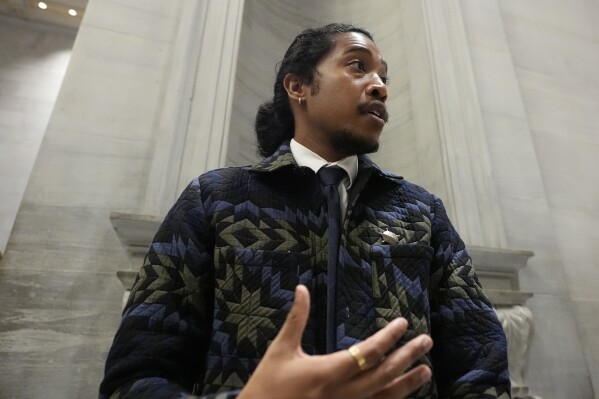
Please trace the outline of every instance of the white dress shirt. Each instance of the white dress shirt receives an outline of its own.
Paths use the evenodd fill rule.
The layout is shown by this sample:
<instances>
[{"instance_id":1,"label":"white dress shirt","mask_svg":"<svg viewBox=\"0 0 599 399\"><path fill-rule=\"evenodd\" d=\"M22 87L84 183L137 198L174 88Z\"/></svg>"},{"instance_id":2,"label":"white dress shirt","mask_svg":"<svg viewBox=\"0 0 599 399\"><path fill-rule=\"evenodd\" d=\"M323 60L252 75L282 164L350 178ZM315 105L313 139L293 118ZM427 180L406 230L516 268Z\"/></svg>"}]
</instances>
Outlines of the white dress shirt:
<instances>
[{"instance_id":1,"label":"white dress shirt","mask_svg":"<svg viewBox=\"0 0 599 399\"><path fill-rule=\"evenodd\" d=\"M338 188L340 199L342 224L344 220L348 204L348 191L356 177L358 172L358 159L356 155L349 156L338 161L331 163L327 161L309 149L291 138L290 147L291 151L298 165L308 167L316 173L321 167L338 166L345 170L348 175L339 183Z\"/></svg>"}]
</instances>

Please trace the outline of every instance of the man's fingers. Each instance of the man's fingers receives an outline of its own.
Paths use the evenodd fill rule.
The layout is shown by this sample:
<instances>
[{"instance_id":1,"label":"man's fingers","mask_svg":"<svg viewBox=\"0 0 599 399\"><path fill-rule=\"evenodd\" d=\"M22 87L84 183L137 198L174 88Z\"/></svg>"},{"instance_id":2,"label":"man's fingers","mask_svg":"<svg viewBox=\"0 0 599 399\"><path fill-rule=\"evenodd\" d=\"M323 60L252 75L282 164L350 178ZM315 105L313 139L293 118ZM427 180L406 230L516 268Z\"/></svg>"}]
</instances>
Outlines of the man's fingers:
<instances>
[{"instance_id":1,"label":"man's fingers","mask_svg":"<svg viewBox=\"0 0 599 399\"><path fill-rule=\"evenodd\" d=\"M298 285L295 290L295 297L294 302L280 331L276 339L276 340L285 345L293 348L301 346L301 339L308 319L310 306L310 298L309 293L306 287L302 285Z\"/></svg>"},{"instance_id":2,"label":"man's fingers","mask_svg":"<svg viewBox=\"0 0 599 399\"><path fill-rule=\"evenodd\" d=\"M426 383L431 380L432 373L429 367L422 365L420 365L396 379L384 389L371 397L374 399L395 398L402 398L406 397Z\"/></svg>"},{"instance_id":3,"label":"man's fingers","mask_svg":"<svg viewBox=\"0 0 599 399\"><path fill-rule=\"evenodd\" d=\"M398 377L414 363L431 349L433 344L432 339L427 335L423 334L411 340L388 356L384 363L379 366L380 370L377 370L378 373L373 373L373 377L381 382L383 386L393 381Z\"/></svg>"},{"instance_id":4,"label":"man's fingers","mask_svg":"<svg viewBox=\"0 0 599 399\"><path fill-rule=\"evenodd\" d=\"M378 365L387 351L393 347L405 332L408 324L406 320L402 318L397 318L367 339L355 345L354 354L352 355L348 350L335 353L335 360L338 365L339 371L349 379L360 373L365 369ZM360 357L366 361L366 366L361 368L359 364Z\"/></svg>"},{"instance_id":5,"label":"man's fingers","mask_svg":"<svg viewBox=\"0 0 599 399\"><path fill-rule=\"evenodd\" d=\"M407 343L389 355L381 364L357 377L354 382L355 386L351 389L371 395L383 388L386 392L388 384L397 388L398 385L403 386L399 381L406 379L408 388L408 393L412 391L422 384L418 384L412 389L413 382L417 379L414 375L415 370L418 374L428 372L419 367L405 374L404 373L413 363L427 353L432 348L432 339L426 335L420 335Z\"/></svg>"}]
</instances>

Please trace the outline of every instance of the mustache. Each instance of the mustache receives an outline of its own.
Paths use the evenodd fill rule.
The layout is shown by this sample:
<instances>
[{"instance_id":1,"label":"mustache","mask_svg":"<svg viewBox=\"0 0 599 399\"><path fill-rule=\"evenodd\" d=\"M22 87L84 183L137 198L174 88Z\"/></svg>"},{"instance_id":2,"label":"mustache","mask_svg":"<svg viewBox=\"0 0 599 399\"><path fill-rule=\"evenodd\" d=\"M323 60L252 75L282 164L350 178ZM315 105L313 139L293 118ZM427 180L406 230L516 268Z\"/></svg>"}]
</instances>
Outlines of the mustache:
<instances>
[{"instance_id":1,"label":"mustache","mask_svg":"<svg viewBox=\"0 0 599 399\"><path fill-rule=\"evenodd\" d=\"M358 106L358 110L363 113L377 112L386 124L389 119L389 115L385 105L382 101L374 100L376 101L360 103Z\"/></svg>"}]
</instances>

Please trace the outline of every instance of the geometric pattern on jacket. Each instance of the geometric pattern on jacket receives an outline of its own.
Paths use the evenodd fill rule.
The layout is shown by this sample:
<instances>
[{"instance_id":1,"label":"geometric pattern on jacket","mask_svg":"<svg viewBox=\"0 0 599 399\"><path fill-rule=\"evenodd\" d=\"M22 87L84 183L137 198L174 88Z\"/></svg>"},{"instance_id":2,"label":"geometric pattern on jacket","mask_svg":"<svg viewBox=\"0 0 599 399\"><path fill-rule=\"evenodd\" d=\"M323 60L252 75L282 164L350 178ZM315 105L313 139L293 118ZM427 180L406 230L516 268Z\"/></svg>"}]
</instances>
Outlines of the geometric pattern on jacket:
<instances>
[{"instance_id":1,"label":"geometric pattern on jacket","mask_svg":"<svg viewBox=\"0 0 599 399\"><path fill-rule=\"evenodd\" d=\"M328 234L325 199L314 171L297 165L286 142L272 155L253 167L226 168L208 172L192 181L169 212L156 235L134 285L107 360L105 377L100 389L100 397L188 397L182 392L192 392L210 397L232 397L244 385L282 325L291 306L295 285L306 284L312 296L310 317L301 343L306 353L321 353L326 339L322 309L328 295L335 296L335 343L339 350L365 339L400 315L408 320L409 328L397 346L422 333L431 334L435 344L431 352L418 361L432 367L433 379L409 397L414 398L508 398L510 394L505 334L481 288L464 244L450 222L441 201L422 188L378 168L367 156L359 156L359 172L350 192L342 233L335 292L326 287ZM385 229L398 235L400 242L391 246L380 238Z\"/></svg>"}]
</instances>

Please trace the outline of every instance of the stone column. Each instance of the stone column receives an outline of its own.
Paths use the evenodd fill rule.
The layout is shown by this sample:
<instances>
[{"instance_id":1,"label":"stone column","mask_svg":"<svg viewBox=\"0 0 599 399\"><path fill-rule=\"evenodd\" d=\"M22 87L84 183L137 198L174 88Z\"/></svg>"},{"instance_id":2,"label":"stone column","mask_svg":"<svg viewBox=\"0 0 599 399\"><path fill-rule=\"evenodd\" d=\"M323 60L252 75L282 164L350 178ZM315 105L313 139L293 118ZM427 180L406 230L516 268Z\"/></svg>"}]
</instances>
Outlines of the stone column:
<instances>
[{"instance_id":1,"label":"stone column","mask_svg":"<svg viewBox=\"0 0 599 399\"><path fill-rule=\"evenodd\" d=\"M181 12L181 20L164 97L164 105L157 119L156 143L145 201L139 213L151 215L163 215L172 205L179 194L192 178L208 170L224 166L228 139L230 117L244 0L223 0L219 1L197 0L185 0Z\"/></svg>"},{"instance_id":2,"label":"stone column","mask_svg":"<svg viewBox=\"0 0 599 399\"><path fill-rule=\"evenodd\" d=\"M157 117L158 125L155 136L155 145L145 198L137 213L112 212L109 219L130 254L133 270L120 270L116 273L126 290L122 304L128 299L129 291L149 245L165 214L175 201L181 191L191 179L205 171L224 166L228 142L229 126L244 0L203 1L185 0L181 8L181 19L174 48L161 110Z\"/></svg>"},{"instance_id":3,"label":"stone column","mask_svg":"<svg viewBox=\"0 0 599 399\"><path fill-rule=\"evenodd\" d=\"M444 198L449 213L461 236L468 244L479 276L486 293L496 309L508 339L508 356L514 398L530 398L528 387L524 379L528 353L534 332L531 311L524 304L533 293L520 292L518 270L525 267L533 252L508 249L492 168L487 136L467 34L460 0L402 0L404 24L412 93L417 144L421 158L420 173L423 185ZM512 87L514 83L510 81L505 84Z\"/></svg>"},{"instance_id":4,"label":"stone column","mask_svg":"<svg viewBox=\"0 0 599 399\"><path fill-rule=\"evenodd\" d=\"M461 9L460 0L402 0L402 7L412 93L417 144L419 154L421 183L444 199L449 213L464 240L470 244L499 248L507 247L501 214L497 202L485 132Z\"/></svg>"}]
</instances>

